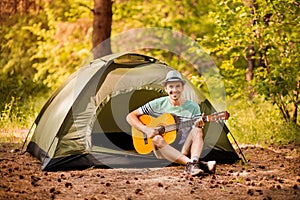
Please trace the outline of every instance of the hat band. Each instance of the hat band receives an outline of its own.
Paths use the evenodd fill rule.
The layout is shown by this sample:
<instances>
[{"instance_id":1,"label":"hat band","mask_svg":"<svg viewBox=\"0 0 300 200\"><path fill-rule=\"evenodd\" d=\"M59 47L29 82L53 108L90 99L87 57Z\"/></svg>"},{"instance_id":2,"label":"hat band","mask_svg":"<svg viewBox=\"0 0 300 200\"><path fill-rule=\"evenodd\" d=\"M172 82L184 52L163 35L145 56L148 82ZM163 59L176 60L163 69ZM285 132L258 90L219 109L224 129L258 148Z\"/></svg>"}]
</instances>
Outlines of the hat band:
<instances>
[{"instance_id":1,"label":"hat band","mask_svg":"<svg viewBox=\"0 0 300 200\"><path fill-rule=\"evenodd\" d=\"M174 80L183 81L181 78L177 77L171 77L165 80L167 81L164 82L167 82L171 80L174 81Z\"/></svg>"}]
</instances>

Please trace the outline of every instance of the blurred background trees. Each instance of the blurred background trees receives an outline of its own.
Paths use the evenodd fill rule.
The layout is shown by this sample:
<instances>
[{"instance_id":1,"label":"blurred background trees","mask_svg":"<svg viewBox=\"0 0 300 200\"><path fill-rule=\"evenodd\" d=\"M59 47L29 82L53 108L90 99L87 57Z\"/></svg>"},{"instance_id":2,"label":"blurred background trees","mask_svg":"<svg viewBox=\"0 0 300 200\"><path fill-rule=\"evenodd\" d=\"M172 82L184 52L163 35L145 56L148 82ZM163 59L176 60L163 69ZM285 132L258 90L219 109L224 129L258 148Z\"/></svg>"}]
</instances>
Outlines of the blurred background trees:
<instances>
[{"instance_id":1,"label":"blurred background trees","mask_svg":"<svg viewBox=\"0 0 300 200\"><path fill-rule=\"evenodd\" d=\"M110 37L134 28L159 27L181 32L199 43L215 62L225 82L229 110L233 114L229 124L234 133L241 135L239 140L243 142L264 140L275 142L292 141L299 140L299 106L300 68L299 64L300 42L299 34L300 30L299 20L300 6L297 0L225 0L221 1L213 0L183 0L179 1L169 0L114 0L0 0L0 94L1 129L10 123L14 126L28 127L51 92L56 88L71 74L93 57L92 52L96 58L114 51L107 45L100 51L92 51L98 44ZM203 80L187 68L188 62L183 60L177 55L157 49L143 49L138 52L153 56L163 61L184 73L199 87L203 87ZM274 137L284 132L288 132L285 139ZM103 52L95 56L95 52ZM260 136L264 134L269 136Z\"/></svg>"}]
</instances>

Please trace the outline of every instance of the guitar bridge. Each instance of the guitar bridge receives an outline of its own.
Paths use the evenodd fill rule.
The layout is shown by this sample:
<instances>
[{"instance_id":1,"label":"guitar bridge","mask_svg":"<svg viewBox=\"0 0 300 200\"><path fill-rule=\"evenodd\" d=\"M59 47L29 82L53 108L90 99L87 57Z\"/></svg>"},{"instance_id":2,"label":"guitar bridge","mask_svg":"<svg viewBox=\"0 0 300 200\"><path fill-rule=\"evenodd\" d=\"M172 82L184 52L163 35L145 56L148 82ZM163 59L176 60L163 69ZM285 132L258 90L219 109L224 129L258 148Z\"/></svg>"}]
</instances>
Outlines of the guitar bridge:
<instances>
[{"instance_id":1,"label":"guitar bridge","mask_svg":"<svg viewBox=\"0 0 300 200\"><path fill-rule=\"evenodd\" d=\"M146 133L143 133L144 139L144 143L145 145L148 144L148 141Z\"/></svg>"}]
</instances>

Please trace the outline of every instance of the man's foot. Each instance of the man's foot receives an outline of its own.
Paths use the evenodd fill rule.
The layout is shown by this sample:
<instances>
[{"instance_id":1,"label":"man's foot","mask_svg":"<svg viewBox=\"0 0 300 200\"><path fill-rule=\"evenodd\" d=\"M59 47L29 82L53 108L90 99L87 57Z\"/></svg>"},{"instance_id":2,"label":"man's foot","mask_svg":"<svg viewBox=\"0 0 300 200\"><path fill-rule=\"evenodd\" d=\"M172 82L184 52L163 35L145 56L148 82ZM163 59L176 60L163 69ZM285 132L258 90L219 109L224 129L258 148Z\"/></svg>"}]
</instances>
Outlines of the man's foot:
<instances>
[{"instance_id":1,"label":"man's foot","mask_svg":"<svg viewBox=\"0 0 300 200\"><path fill-rule=\"evenodd\" d=\"M186 164L185 171L186 174L189 174L193 176L199 175L204 173L202 169L200 169L199 164L197 161L192 161L194 162L189 162Z\"/></svg>"},{"instance_id":2,"label":"man's foot","mask_svg":"<svg viewBox=\"0 0 300 200\"><path fill-rule=\"evenodd\" d=\"M216 161L208 161L207 164L208 169L210 173L214 174L216 170Z\"/></svg>"},{"instance_id":3,"label":"man's foot","mask_svg":"<svg viewBox=\"0 0 300 200\"><path fill-rule=\"evenodd\" d=\"M200 166L205 172L209 173L214 174L216 170L216 161L210 161L206 162L204 161L200 161Z\"/></svg>"}]
</instances>

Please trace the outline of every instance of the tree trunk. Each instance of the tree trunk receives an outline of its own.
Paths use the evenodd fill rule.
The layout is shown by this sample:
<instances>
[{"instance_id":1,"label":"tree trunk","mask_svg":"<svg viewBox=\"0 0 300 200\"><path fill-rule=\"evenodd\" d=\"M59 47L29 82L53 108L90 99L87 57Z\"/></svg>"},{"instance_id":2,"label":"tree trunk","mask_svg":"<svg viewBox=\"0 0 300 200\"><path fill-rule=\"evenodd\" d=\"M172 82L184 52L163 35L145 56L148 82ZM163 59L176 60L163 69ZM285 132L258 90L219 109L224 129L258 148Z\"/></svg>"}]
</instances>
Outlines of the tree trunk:
<instances>
[{"instance_id":1,"label":"tree trunk","mask_svg":"<svg viewBox=\"0 0 300 200\"><path fill-rule=\"evenodd\" d=\"M255 52L254 45L250 45L249 47L248 45L247 54L247 64L246 79L248 83L249 98L252 98L254 94L252 90L251 83L250 83L253 78L253 72L255 65L255 59L253 58L255 54Z\"/></svg>"},{"instance_id":2,"label":"tree trunk","mask_svg":"<svg viewBox=\"0 0 300 200\"><path fill-rule=\"evenodd\" d=\"M110 38L111 31L112 17L112 1L110 0L94 0L94 11L93 32L92 36L93 50L94 59L107 55L111 53Z\"/></svg>"},{"instance_id":3,"label":"tree trunk","mask_svg":"<svg viewBox=\"0 0 300 200\"><path fill-rule=\"evenodd\" d=\"M35 4L36 6L36 14L39 14L40 13L41 1L42 0L37 0L37 3Z\"/></svg>"},{"instance_id":4,"label":"tree trunk","mask_svg":"<svg viewBox=\"0 0 300 200\"><path fill-rule=\"evenodd\" d=\"M18 11L18 4L19 4L18 0L14 0L13 7L13 13L11 14L16 14Z\"/></svg>"},{"instance_id":5,"label":"tree trunk","mask_svg":"<svg viewBox=\"0 0 300 200\"><path fill-rule=\"evenodd\" d=\"M254 57L256 53L255 50L254 46L254 42L252 41L248 47L247 50L247 56L246 54L247 64L246 79L248 83L248 96L250 99L254 96L254 92L252 90L251 82L253 78L254 74L253 71L255 67L255 59ZM253 15L253 19L250 22L250 26L252 26L256 24L257 22L257 18L255 12L258 6L256 3L256 0L250 0L248 3L248 4L250 8L250 14ZM257 36L258 33L256 32L252 33Z\"/></svg>"},{"instance_id":6,"label":"tree trunk","mask_svg":"<svg viewBox=\"0 0 300 200\"><path fill-rule=\"evenodd\" d=\"M293 113L293 117L292 122L296 124L297 123L298 109L299 96L300 88L300 73L299 76L296 88L294 91L294 104Z\"/></svg>"},{"instance_id":7,"label":"tree trunk","mask_svg":"<svg viewBox=\"0 0 300 200\"><path fill-rule=\"evenodd\" d=\"M29 12L29 4L28 0L23 0L23 14L26 14L26 16Z\"/></svg>"}]
</instances>

